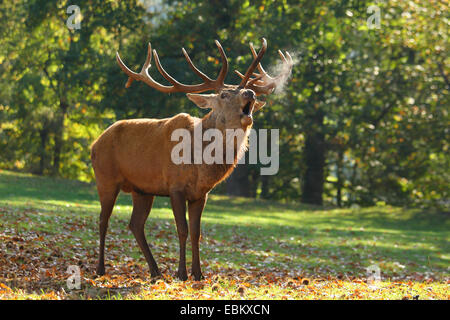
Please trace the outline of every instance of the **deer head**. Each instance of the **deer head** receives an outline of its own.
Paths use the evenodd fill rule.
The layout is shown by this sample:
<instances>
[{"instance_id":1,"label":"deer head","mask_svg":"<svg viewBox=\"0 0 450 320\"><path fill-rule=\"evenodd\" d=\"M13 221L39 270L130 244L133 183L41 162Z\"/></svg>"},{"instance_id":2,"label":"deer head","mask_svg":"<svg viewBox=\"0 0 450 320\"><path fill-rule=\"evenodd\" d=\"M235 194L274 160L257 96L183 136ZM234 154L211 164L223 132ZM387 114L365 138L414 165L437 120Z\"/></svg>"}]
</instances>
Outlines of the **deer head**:
<instances>
[{"instance_id":1,"label":"deer head","mask_svg":"<svg viewBox=\"0 0 450 320\"><path fill-rule=\"evenodd\" d=\"M129 76L126 86L128 88L134 80L143 82L156 90L167 93L178 92L187 93L187 97L199 107L212 109L210 118L215 120L215 128L239 128L246 129L253 124L253 113L261 109L266 103L257 99L259 95L272 93L281 79L289 77L293 64L292 58L288 52L284 53L278 51L284 65L283 71L276 77L269 76L262 66L260 62L267 48L267 42L263 37L261 50L257 53L252 44L249 45L254 59L245 74L235 71L241 78L241 82L237 85L224 84L224 81L228 71L228 61L225 53L220 43L215 41L220 53L222 61L222 66L217 79L213 80L195 66L184 48L182 48L182 52L192 70L204 81L200 84L192 85L182 84L167 73L161 64L156 50L152 50L149 42L147 57L140 73L133 72L123 63L118 53L116 55L117 61L121 69ZM148 70L151 66L152 52L154 56L157 68L161 75L173 85L170 86L163 85L157 82L149 75ZM209 94L198 94L212 89L216 92ZM260 73L254 72L257 67Z\"/></svg>"}]
</instances>

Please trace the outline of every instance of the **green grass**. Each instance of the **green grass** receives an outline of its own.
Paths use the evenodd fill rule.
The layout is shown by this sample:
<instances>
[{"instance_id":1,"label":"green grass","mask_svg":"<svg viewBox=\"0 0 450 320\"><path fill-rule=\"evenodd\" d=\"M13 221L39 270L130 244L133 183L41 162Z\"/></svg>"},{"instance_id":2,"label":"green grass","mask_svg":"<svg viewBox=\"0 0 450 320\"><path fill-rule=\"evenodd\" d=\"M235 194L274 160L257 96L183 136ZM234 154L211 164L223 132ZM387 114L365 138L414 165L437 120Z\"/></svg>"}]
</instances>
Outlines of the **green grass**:
<instances>
[{"instance_id":1,"label":"green grass","mask_svg":"<svg viewBox=\"0 0 450 320\"><path fill-rule=\"evenodd\" d=\"M147 238L165 279L152 284L144 259L127 227L131 211L130 195L122 194L119 198L111 219L107 237L106 262L107 276L96 279L94 275L98 246L98 222L99 205L95 186L79 182L0 171L0 298L48 298L173 299L177 298L246 299L344 299L348 298L399 299L417 296L429 299L446 299L450 298L448 288L450 259L449 242L449 214L393 207L377 207L353 209L320 208L258 200L211 195L202 218L201 258L206 281L198 283L192 281L180 282L174 278L178 260L178 240L168 198L158 197L146 225ZM69 292L65 283L67 266L75 264L80 266L82 274L82 289ZM368 285L366 268L374 264L380 268L382 280L373 287ZM186 257L190 269L190 251Z\"/></svg>"}]
</instances>

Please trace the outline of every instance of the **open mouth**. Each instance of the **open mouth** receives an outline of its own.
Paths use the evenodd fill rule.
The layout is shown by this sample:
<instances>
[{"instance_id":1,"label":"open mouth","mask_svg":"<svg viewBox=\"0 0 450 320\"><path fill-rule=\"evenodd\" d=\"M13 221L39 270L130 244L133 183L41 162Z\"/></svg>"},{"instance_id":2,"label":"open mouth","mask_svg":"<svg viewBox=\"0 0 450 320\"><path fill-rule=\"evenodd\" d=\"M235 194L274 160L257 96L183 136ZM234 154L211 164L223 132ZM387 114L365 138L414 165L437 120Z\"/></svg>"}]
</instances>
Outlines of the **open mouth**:
<instances>
[{"instance_id":1,"label":"open mouth","mask_svg":"<svg viewBox=\"0 0 450 320\"><path fill-rule=\"evenodd\" d=\"M243 113L248 116L251 116L251 114L253 107L253 102L255 101L249 101L244 107L242 110Z\"/></svg>"}]
</instances>

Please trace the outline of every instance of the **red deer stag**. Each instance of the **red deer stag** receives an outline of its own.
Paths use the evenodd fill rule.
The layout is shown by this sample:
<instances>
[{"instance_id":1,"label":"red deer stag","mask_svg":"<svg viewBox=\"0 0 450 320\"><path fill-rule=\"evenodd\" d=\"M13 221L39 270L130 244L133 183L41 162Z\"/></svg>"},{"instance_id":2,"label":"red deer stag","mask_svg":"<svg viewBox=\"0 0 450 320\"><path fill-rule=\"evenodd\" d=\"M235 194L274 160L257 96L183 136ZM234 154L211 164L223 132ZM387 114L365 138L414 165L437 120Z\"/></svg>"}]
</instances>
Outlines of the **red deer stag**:
<instances>
[{"instance_id":1,"label":"red deer stag","mask_svg":"<svg viewBox=\"0 0 450 320\"><path fill-rule=\"evenodd\" d=\"M253 121L251 113L260 109L265 103L255 99L259 94L271 94L281 79L290 75L293 64L290 54L279 53L285 67L278 77L270 77L261 66L260 62L267 48L267 41L263 39L259 53L249 44L254 59L244 75L236 71L242 79L238 86L223 83L228 71L228 63L226 55L220 43L216 41L222 60L222 67L216 80L212 80L195 66L184 48L182 51L191 69L204 81L200 84L192 85L182 84L167 73L161 65L156 51L149 44L147 58L140 73L133 72L123 63L118 53L116 57L120 68L129 77L125 87L129 88L133 80L144 82L151 87L164 93L182 92L200 108L208 108L212 110L201 119L182 113L166 119L138 119L118 121L104 131L91 147L91 158L96 179L101 208L99 225L100 235L100 246L97 275L105 274L104 259L105 236L110 216L118 194L120 190L132 194L133 208L129 225L149 266L152 279L162 276L144 235L144 225L148 217L155 196L166 196L170 197L180 245L178 275L181 280L187 280L187 274L185 257L186 243L189 229L192 247L192 274L195 281L202 278L199 254L200 220L207 198L208 192L231 173L237 162L239 151L246 148L247 136ZM177 142L171 140L171 133L178 128L186 128L191 134L197 124L202 124L202 129L215 128L224 133L226 129L241 129L247 134L240 146L235 146L234 162L230 164L175 164L171 159L171 150ZM164 78L173 85L167 86L156 82L148 73L153 52L157 68ZM197 94L214 89L214 94ZM189 227L186 218L186 201L188 207ZM254 72L257 67L260 73Z\"/></svg>"}]
</instances>

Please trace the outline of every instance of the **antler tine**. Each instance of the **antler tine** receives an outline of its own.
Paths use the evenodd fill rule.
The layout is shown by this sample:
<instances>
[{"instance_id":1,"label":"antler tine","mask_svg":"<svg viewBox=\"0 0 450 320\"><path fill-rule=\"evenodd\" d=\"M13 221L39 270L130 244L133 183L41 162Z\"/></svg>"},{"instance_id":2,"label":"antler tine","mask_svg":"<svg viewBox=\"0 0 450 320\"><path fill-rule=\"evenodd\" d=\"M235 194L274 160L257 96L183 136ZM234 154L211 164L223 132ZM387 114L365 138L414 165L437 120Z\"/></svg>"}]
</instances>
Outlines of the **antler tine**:
<instances>
[{"instance_id":1,"label":"antler tine","mask_svg":"<svg viewBox=\"0 0 450 320\"><path fill-rule=\"evenodd\" d=\"M244 77L240 83L239 86L241 88L245 87L250 77L253 73L255 69L258 65L262 58L267 48L267 42L265 38L262 38L262 45L260 50L258 54L254 59L252 63L247 70Z\"/></svg>"},{"instance_id":2,"label":"antler tine","mask_svg":"<svg viewBox=\"0 0 450 320\"><path fill-rule=\"evenodd\" d=\"M196 67L193 63L188 54L184 48L182 48L183 55L184 55L189 65L194 72L201 78L206 82L212 82L213 80L211 79L205 74Z\"/></svg>"},{"instance_id":3,"label":"antler tine","mask_svg":"<svg viewBox=\"0 0 450 320\"><path fill-rule=\"evenodd\" d=\"M217 87L220 87L224 85L224 81L226 76L228 72L228 61L225 53L219 41L215 39L215 43L219 50L222 60L222 66L217 79L213 80L210 78L205 74L198 69L193 63L188 54L184 48L182 48L182 51L189 65L196 74L206 82L210 83L214 83Z\"/></svg>"},{"instance_id":4,"label":"antler tine","mask_svg":"<svg viewBox=\"0 0 450 320\"><path fill-rule=\"evenodd\" d=\"M292 70L293 64L293 60L291 56L287 50L284 55L279 49L278 53L283 62L285 66L284 70L278 75L276 77L272 77L265 71L260 63L258 65L258 69L262 75L261 77L252 79L247 85L247 87L255 91L256 95L263 94L270 94L276 87L280 79L284 78L289 76ZM250 46L251 50L254 57L256 56L256 52L251 44Z\"/></svg>"},{"instance_id":5,"label":"antler tine","mask_svg":"<svg viewBox=\"0 0 450 320\"><path fill-rule=\"evenodd\" d=\"M119 65L119 66L129 77L125 86L127 89L131 84L132 82L135 77L139 77L139 74L134 72L127 67L122 61L118 52L116 52L116 59Z\"/></svg>"},{"instance_id":6,"label":"antler tine","mask_svg":"<svg viewBox=\"0 0 450 320\"><path fill-rule=\"evenodd\" d=\"M183 85L180 83L174 78L168 74L162 66L159 59L157 52L154 48L153 50L153 54L155 58L155 63L156 65L158 70L165 79L172 83L174 87L180 87Z\"/></svg>"},{"instance_id":7,"label":"antler tine","mask_svg":"<svg viewBox=\"0 0 450 320\"><path fill-rule=\"evenodd\" d=\"M234 71L242 80L245 76L237 70L234 70ZM256 77L260 76L260 75L256 73L252 73L252 76Z\"/></svg>"},{"instance_id":8,"label":"antler tine","mask_svg":"<svg viewBox=\"0 0 450 320\"><path fill-rule=\"evenodd\" d=\"M116 52L116 59L122 71L129 76L128 80L125 86L127 89L133 81L133 80L146 82L144 83L162 92L168 93L173 91L173 87L169 86L162 85L155 81L150 77L148 73L148 69L150 65L152 54L151 44L149 42L148 47L147 58L142 68L140 73L134 72L127 67L122 61L118 52Z\"/></svg>"},{"instance_id":9,"label":"antler tine","mask_svg":"<svg viewBox=\"0 0 450 320\"><path fill-rule=\"evenodd\" d=\"M293 66L294 63L292 58L288 51L286 51L286 55L288 58L288 63Z\"/></svg>"},{"instance_id":10,"label":"antler tine","mask_svg":"<svg viewBox=\"0 0 450 320\"><path fill-rule=\"evenodd\" d=\"M263 68L261 64L262 63L258 63L258 66L257 67L260 73L265 76L269 76L268 75ZM250 43L250 47L253 57L256 58L257 56L256 50L254 48L253 43Z\"/></svg>"},{"instance_id":11,"label":"antler tine","mask_svg":"<svg viewBox=\"0 0 450 320\"><path fill-rule=\"evenodd\" d=\"M150 63L152 58L152 51L151 44L149 41L147 51L147 56L143 66L141 70L141 74L144 70L146 70L150 67Z\"/></svg>"},{"instance_id":12,"label":"antler tine","mask_svg":"<svg viewBox=\"0 0 450 320\"><path fill-rule=\"evenodd\" d=\"M152 58L152 54L151 43L149 43L148 46L147 52L147 56L144 64L141 70L140 74L144 74L145 76L146 70L150 67L150 63ZM127 88L129 88L133 81L133 77L129 77L127 82L125 86ZM118 56L118 53L117 54ZM120 60L120 57L119 58Z\"/></svg>"},{"instance_id":13,"label":"antler tine","mask_svg":"<svg viewBox=\"0 0 450 320\"><path fill-rule=\"evenodd\" d=\"M219 75L216 81L220 84L224 85L225 78L228 72L228 60L226 55L219 41L215 39L215 43L219 50L222 60L222 67L219 73Z\"/></svg>"},{"instance_id":14,"label":"antler tine","mask_svg":"<svg viewBox=\"0 0 450 320\"><path fill-rule=\"evenodd\" d=\"M127 67L122 61L118 52L116 52L116 59L118 63L121 68L129 77L125 86L127 89L132 84L133 80L142 81L146 82L150 86L154 87L158 84L152 80L152 78L148 76L147 70L150 66L152 56L151 43L148 44L147 56L144 64L139 74L134 72ZM167 90L171 87L162 86L162 92Z\"/></svg>"},{"instance_id":15,"label":"antler tine","mask_svg":"<svg viewBox=\"0 0 450 320\"><path fill-rule=\"evenodd\" d=\"M252 79L248 82L248 86L250 86L261 80L264 77L261 75L258 76Z\"/></svg>"}]
</instances>

